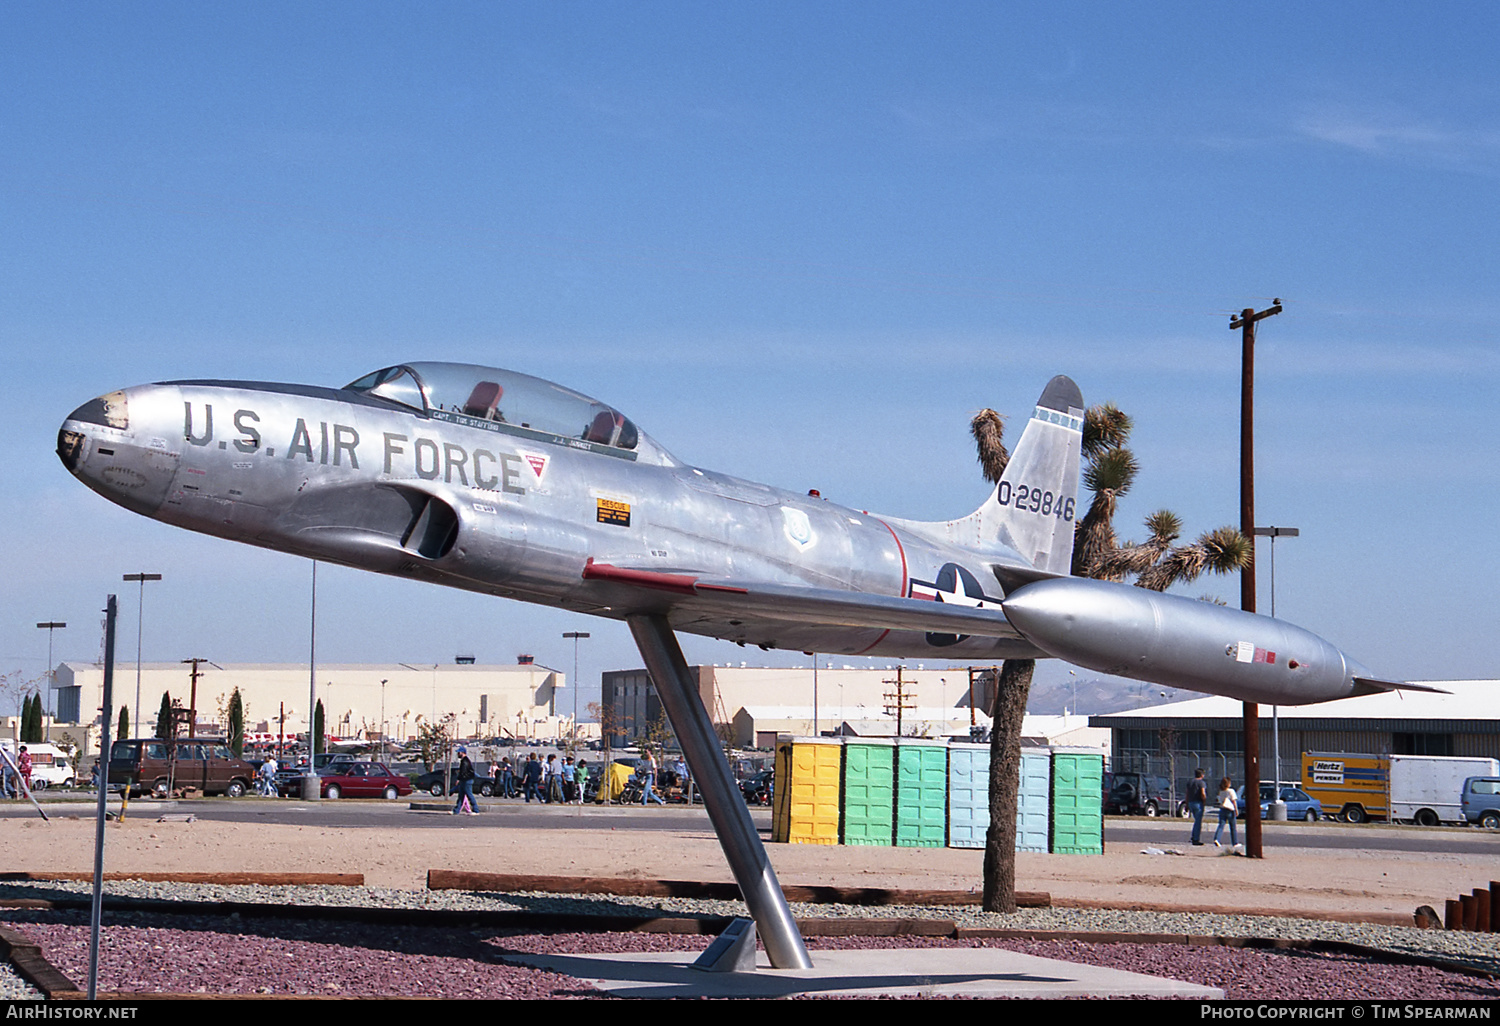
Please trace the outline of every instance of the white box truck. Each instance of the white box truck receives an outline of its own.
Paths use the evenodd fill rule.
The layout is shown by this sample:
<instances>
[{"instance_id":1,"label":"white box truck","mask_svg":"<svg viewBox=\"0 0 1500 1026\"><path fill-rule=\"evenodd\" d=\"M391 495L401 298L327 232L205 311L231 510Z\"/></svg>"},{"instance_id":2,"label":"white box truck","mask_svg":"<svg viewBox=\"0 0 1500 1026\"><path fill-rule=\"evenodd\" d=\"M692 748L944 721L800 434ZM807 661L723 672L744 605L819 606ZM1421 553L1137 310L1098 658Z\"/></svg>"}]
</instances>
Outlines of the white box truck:
<instances>
[{"instance_id":1,"label":"white box truck","mask_svg":"<svg viewBox=\"0 0 1500 1026\"><path fill-rule=\"evenodd\" d=\"M1500 776L1500 762L1494 759L1471 757L1392 755L1390 761L1391 816L1395 820L1410 821L1422 826L1433 826L1443 823L1463 824L1465 820L1461 804L1464 780L1472 776Z\"/></svg>"}]
</instances>

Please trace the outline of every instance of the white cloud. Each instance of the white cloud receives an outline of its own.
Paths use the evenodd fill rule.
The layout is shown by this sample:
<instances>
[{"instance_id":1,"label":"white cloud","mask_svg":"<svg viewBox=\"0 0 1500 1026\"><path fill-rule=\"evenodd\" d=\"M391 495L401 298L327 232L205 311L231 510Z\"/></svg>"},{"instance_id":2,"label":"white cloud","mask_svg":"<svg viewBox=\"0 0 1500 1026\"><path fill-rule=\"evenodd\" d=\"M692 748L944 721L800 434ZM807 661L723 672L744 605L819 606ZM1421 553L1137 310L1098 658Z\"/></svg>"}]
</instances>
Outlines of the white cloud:
<instances>
[{"instance_id":1,"label":"white cloud","mask_svg":"<svg viewBox=\"0 0 1500 1026\"><path fill-rule=\"evenodd\" d=\"M1342 104L1311 105L1295 118L1293 128L1300 135L1372 156L1439 163L1475 171L1495 171L1500 153L1500 130L1481 126L1456 126L1397 107L1360 107Z\"/></svg>"}]
</instances>

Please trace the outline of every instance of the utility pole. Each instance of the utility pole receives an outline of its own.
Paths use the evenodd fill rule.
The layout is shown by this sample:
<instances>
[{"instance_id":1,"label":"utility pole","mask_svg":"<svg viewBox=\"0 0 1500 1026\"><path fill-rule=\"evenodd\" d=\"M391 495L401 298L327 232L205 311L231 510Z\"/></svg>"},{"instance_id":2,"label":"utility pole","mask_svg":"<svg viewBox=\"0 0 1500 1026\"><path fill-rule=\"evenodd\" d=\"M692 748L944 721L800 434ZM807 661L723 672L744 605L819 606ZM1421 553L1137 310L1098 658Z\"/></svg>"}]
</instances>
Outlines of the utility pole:
<instances>
[{"instance_id":1,"label":"utility pole","mask_svg":"<svg viewBox=\"0 0 1500 1026\"><path fill-rule=\"evenodd\" d=\"M904 673L904 666L898 666L898 675L895 681L883 680L882 684L895 686L896 690L884 694L886 712L888 716L893 706L897 720L896 735L899 739L902 735L904 710L909 707L914 708L905 690Z\"/></svg>"},{"instance_id":2,"label":"utility pole","mask_svg":"<svg viewBox=\"0 0 1500 1026\"><path fill-rule=\"evenodd\" d=\"M191 675L189 709L189 716L187 724L189 737L195 737L196 705L196 692L198 680L201 674L199 668L200 664L210 661L200 656L181 660L181 662L192 665Z\"/></svg>"},{"instance_id":3,"label":"utility pole","mask_svg":"<svg viewBox=\"0 0 1500 1026\"><path fill-rule=\"evenodd\" d=\"M993 718L994 708L994 695L997 690L999 666L977 667L970 665L968 669L968 698L970 721L970 740L976 740L978 735L977 722L976 679L982 693L979 697Z\"/></svg>"},{"instance_id":4,"label":"utility pole","mask_svg":"<svg viewBox=\"0 0 1500 1026\"><path fill-rule=\"evenodd\" d=\"M1240 456L1241 467L1240 532L1248 539L1254 537L1254 453L1253 438L1254 356L1254 326L1258 321L1283 312L1280 300L1274 298L1272 306L1259 312L1246 307L1239 317L1231 318L1230 329L1242 332L1241 421ZM1259 753L1258 708L1257 703L1245 702L1243 706L1243 738L1245 777L1244 792L1245 796L1246 856L1253 858L1262 858L1262 835L1259 811ZM1241 591L1241 609L1253 613L1256 609L1255 573L1253 552L1251 562L1242 570Z\"/></svg>"}]
</instances>

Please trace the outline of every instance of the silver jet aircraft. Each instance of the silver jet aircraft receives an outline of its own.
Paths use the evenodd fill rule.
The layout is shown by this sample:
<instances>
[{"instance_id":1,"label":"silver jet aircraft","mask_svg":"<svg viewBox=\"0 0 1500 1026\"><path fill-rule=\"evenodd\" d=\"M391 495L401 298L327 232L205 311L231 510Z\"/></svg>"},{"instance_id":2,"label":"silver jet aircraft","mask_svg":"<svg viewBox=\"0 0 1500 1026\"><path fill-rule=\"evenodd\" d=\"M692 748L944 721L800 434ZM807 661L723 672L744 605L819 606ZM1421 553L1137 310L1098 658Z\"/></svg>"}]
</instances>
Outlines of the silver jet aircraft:
<instances>
[{"instance_id":1,"label":"silver jet aircraft","mask_svg":"<svg viewBox=\"0 0 1500 1026\"><path fill-rule=\"evenodd\" d=\"M1180 597L1069 576L1077 501L1083 402L1076 384L1058 375L1043 390L1002 479L977 511L956 521L916 522L883 516L685 465L615 409L558 385L519 373L471 365L423 362L380 369L340 389L244 381L186 380L132 387L89 401L69 415L58 436L58 453L68 470L100 494L138 513L193 530L344 565L625 620L641 649L770 952L778 967L808 962L756 833L724 767L673 632L684 631L772 649L875 656L987 660L1056 656L1095 670L1257 702L1299 705L1403 686L1375 679L1330 643L1288 623Z\"/></svg>"}]
</instances>

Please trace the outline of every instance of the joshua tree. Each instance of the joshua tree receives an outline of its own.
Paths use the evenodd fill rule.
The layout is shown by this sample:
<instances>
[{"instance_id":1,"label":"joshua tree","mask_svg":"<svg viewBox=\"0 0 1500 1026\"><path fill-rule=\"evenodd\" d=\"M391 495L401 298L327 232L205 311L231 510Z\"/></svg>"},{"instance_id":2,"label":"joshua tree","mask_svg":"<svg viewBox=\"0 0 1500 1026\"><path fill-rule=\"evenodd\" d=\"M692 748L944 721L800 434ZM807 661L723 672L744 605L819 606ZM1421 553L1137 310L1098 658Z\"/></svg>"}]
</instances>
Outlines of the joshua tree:
<instances>
[{"instance_id":1,"label":"joshua tree","mask_svg":"<svg viewBox=\"0 0 1500 1026\"><path fill-rule=\"evenodd\" d=\"M1076 523L1072 569L1073 575L1120 581L1134 575L1135 585L1161 591L1178 582L1193 580L1204 572L1227 573L1247 565L1254 553L1250 542L1231 526L1203 534L1195 543L1173 546L1181 531L1181 519L1165 509L1146 517L1147 541L1120 545L1113 525L1118 499L1128 491L1140 467L1126 445L1132 425L1131 419L1111 403L1089 408L1084 419L1082 453L1088 462L1081 479L1093 496L1087 511ZM1020 732L1036 661L1011 659L1004 662L996 686L991 737L990 822L985 851L983 905L987 911L1015 911L1015 838L1020 756ZM970 424L985 478L997 484L1009 459L1003 440L1003 417L985 408Z\"/></svg>"}]
</instances>

